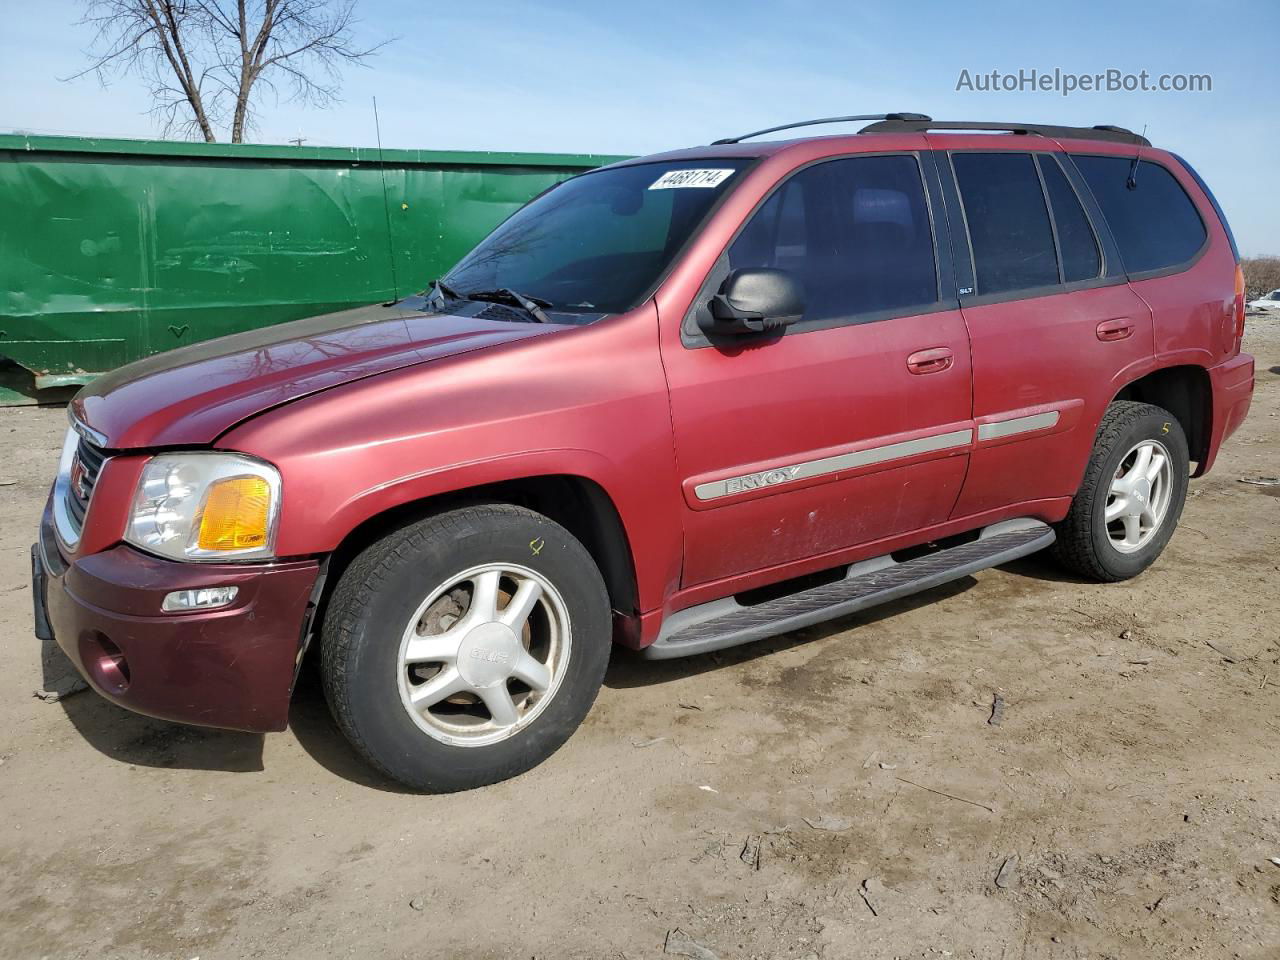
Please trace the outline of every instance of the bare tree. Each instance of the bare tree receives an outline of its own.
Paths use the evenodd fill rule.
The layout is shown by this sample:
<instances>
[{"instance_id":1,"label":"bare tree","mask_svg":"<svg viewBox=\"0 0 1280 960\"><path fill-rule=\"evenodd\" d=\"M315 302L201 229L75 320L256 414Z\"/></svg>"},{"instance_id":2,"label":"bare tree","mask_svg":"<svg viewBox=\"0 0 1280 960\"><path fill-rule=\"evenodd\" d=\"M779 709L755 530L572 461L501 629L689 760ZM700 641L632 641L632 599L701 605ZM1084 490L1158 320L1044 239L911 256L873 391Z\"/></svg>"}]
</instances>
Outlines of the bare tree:
<instances>
[{"instance_id":1,"label":"bare tree","mask_svg":"<svg viewBox=\"0 0 1280 960\"><path fill-rule=\"evenodd\" d=\"M339 100L341 66L362 63L383 44L363 48L353 41L355 0L84 0L85 14L80 22L96 31L89 51L90 65L74 77L95 74L105 85L112 76L132 73L148 86L153 103L151 111L166 136L174 132L215 142L215 128L229 124L231 142L241 142L256 120L255 104L262 93L323 108Z\"/></svg>"}]
</instances>

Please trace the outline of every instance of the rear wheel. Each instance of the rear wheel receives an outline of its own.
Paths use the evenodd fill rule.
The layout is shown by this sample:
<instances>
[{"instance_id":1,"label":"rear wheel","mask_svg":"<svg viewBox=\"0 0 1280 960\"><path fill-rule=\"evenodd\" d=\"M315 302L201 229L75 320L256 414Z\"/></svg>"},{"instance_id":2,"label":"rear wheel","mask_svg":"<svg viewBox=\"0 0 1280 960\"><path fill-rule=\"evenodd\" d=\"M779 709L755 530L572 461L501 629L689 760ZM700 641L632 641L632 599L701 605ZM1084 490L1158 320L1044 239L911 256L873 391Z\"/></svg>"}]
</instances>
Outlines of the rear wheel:
<instances>
[{"instance_id":1,"label":"rear wheel","mask_svg":"<svg viewBox=\"0 0 1280 960\"><path fill-rule=\"evenodd\" d=\"M500 781L531 768L558 749L585 717L599 689L608 660L610 632L609 605L600 573L584 547L559 525L534 512L507 505L485 505L451 511L419 521L371 545L346 569L331 599L322 634L322 669L326 695L338 724L357 751L376 768L409 786L438 793Z\"/></svg>"},{"instance_id":2,"label":"rear wheel","mask_svg":"<svg viewBox=\"0 0 1280 960\"><path fill-rule=\"evenodd\" d=\"M1057 527L1056 556L1071 570L1098 581L1116 581L1131 578L1146 569L1160 555L1172 535L1184 506L1189 477L1188 447L1180 424L1169 412L1152 405L1128 401L1113 402L1103 417L1082 485L1067 516Z\"/></svg>"}]
</instances>

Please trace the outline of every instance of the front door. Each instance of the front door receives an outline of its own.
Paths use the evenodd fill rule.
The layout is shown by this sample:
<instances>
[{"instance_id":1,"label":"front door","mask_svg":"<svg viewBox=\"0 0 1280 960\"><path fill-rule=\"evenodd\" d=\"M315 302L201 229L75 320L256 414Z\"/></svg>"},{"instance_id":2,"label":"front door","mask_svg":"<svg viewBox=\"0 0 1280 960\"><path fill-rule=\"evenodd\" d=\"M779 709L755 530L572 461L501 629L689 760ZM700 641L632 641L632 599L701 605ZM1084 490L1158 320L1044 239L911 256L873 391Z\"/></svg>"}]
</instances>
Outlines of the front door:
<instances>
[{"instance_id":1,"label":"front door","mask_svg":"<svg viewBox=\"0 0 1280 960\"><path fill-rule=\"evenodd\" d=\"M920 155L904 153L834 159L804 167L777 186L734 238L686 318L663 317L662 351L669 384L677 463L686 507L684 586L703 584L829 554L946 520L963 482L972 433L969 340L955 301L949 269L939 270L933 223L943 210L925 189ZM730 269L771 266L794 272L805 290L805 315L779 337L707 341L695 320Z\"/></svg>"}]
</instances>

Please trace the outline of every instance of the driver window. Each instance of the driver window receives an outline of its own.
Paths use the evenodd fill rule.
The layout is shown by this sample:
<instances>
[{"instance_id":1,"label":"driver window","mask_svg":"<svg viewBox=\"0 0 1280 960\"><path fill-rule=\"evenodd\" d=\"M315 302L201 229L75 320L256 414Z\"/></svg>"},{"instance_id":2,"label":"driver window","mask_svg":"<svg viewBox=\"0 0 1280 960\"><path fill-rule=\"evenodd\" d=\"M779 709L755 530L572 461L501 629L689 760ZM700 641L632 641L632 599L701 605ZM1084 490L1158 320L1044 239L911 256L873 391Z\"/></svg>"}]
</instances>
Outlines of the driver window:
<instances>
[{"instance_id":1,"label":"driver window","mask_svg":"<svg viewBox=\"0 0 1280 960\"><path fill-rule=\"evenodd\" d=\"M848 158L820 163L798 172L774 192L730 246L728 253L730 268L771 267L792 271L804 286L806 307L803 321L836 321L891 311L907 313L910 307L926 307L937 302L938 294L932 234L918 162L911 154Z\"/></svg>"}]
</instances>

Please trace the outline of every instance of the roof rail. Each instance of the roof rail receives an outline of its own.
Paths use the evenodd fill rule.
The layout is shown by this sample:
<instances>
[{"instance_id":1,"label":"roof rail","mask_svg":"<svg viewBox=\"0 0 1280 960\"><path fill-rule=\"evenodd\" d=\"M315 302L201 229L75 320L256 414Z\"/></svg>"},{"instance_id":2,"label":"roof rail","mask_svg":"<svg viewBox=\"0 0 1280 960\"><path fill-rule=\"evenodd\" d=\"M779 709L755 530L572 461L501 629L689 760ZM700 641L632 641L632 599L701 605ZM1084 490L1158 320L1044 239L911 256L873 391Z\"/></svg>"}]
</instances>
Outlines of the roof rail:
<instances>
[{"instance_id":1,"label":"roof rail","mask_svg":"<svg viewBox=\"0 0 1280 960\"><path fill-rule=\"evenodd\" d=\"M880 121L887 122L931 122L931 118L924 114L904 112L883 114L830 117L789 123L760 130L734 137L715 140L712 145L734 144L744 140L770 133L807 126L831 123L846 122Z\"/></svg>"},{"instance_id":2,"label":"roof rail","mask_svg":"<svg viewBox=\"0 0 1280 960\"><path fill-rule=\"evenodd\" d=\"M923 132L933 130L963 131L967 130L1000 131L1018 135L1037 135L1055 139L1066 138L1099 140L1130 144L1147 147L1152 145L1146 138L1125 128L1112 125L1098 125L1091 127L1077 127L1037 124L955 121L936 121L926 118L890 116L862 128L859 133Z\"/></svg>"}]
</instances>

